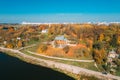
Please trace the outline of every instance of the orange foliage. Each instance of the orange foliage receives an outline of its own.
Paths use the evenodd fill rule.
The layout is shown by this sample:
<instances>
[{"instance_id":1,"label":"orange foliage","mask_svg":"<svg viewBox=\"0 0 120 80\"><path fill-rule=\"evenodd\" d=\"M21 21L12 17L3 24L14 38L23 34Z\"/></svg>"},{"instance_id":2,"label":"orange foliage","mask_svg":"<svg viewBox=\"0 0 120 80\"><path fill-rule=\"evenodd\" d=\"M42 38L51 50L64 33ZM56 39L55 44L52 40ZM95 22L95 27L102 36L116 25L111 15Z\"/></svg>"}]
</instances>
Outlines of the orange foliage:
<instances>
[{"instance_id":1,"label":"orange foliage","mask_svg":"<svg viewBox=\"0 0 120 80\"><path fill-rule=\"evenodd\" d=\"M59 57L65 57L65 53L62 49L58 48L54 48L50 46L49 45L49 49L46 51L46 55Z\"/></svg>"},{"instance_id":2,"label":"orange foliage","mask_svg":"<svg viewBox=\"0 0 120 80\"><path fill-rule=\"evenodd\" d=\"M104 34L101 33L99 37L99 40L102 41L103 41L104 37Z\"/></svg>"},{"instance_id":3,"label":"orange foliage","mask_svg":"<svg viewBox=\"0 0 120 80\"><path fill-rule=\"evenodd\" d=\"M10 27L8 30L9 32L13 32L14 31L14 27Z\"/></svg>"},{"instance_id":4,"label":"orange foliage","mask_svg":"<svg viewBox=\"0 0 120 80\"><path fill-rule=\"evenodd\" d=\"M30 33L35 31L35 29L31 28L29 28L26 32L26 33Z\"/></svg>"},{"instance_id":5,"label":"orange foliage","mask_svg":"<svg viewBox=\"0 0 120 80\"><path fill-rule=\"evenodd\" d=\"M72 58L76 57L76 54L74 53L76 49L78 49L82 48L83 50L83 48L87 50L88 50L86 46L82 44L80 44L76 46L72 46L70 47L69 45L69 49L67 53L65 52L63 48L54 48L51 46L47 46L48 49L43 53L41 53L41 49L39 48L37 49L37 53L39 53L50 56L63 57ZM84 55L85 57L89 55L89 53L85 53Z\"/></svg>"},{"instance_id":6,"label":"orange foliage","mask_svg":"<svg viewBox=\"0 0 120 80\"><path fill-rule=\"evenodd\" d=\"M38 53L43 53L44 51L44 54L47 49L47 45L40 45L37 50Z\"/></svg>"},{"instance_id":7,"label":"orange foliage","mask_svg":"<svg viewBox=\"0 0 120 80\"><path fill-rule=\"evenodd\" d=\"M10 43L5 46L8 48L13 48L13 44L10 44Z\"/></svg>"},{"instance_id":8,"label":"orange foliage","mask_svg":"<svg viewBox=\"0 0 120 80\"><path fill-rule=\"evenodd\" d=\"M17 44L18 47L22 47L22 41L20 39Z\"/></svg>"},{"instance_id":9,"label":"orange foliage","mask_svg":"<svg viewBox=\"0 0 120 80\"><path fill-rule=\"evenodd\" d=\"M105 51L104 49L98 50L99 49L94 49L93 54L94 52L94 59L95 59L97 63L101 64L103 62L103 58L104 60L106 56Z\"/></svg>"}]
</instances>

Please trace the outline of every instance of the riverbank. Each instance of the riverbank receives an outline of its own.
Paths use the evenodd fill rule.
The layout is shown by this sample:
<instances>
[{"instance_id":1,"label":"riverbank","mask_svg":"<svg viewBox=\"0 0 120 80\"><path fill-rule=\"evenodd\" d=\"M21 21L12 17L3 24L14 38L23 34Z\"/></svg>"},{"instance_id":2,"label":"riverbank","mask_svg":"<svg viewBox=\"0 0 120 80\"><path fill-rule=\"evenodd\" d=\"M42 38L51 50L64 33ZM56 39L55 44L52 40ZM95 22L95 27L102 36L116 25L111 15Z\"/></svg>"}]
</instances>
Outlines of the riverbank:
<instances>
[{"instance_id":1,"label":"riverbank","mask_svg":"<svg viewBox=\"0 0 120 80\"><path fill-rule=\"evenodd\" d=\"M66 64L61 63L48 60L46 60L34 57L23 53L17 50L10 49L6 48L0 47L0 51L1 51L10 55L16 57L25 61L26 62L42 66L50 68L59 69L57 70L62 70L64 72L68 72L79 75L94 76L100 79L106 80L110 79L113 80L111 79L115 79L119 80L120 78L120 77L116 76L114 76L110 74L105 75L99 72L94 71L78 67Z\"/></svg>"},{"instance_id":2,"label":"riverbank","mask_svg":"<svg viewBox=\"0 0 120 80\"><path fill-rule=\"evenodd\" d=\"M0 52L0 80L75 80L75 79L69 76L64 73L62 73L58 71L48 68L47 68L40 66L35 65L27 63L15 57L10 56L5 53Z\"/></svg>"}]
</instances>

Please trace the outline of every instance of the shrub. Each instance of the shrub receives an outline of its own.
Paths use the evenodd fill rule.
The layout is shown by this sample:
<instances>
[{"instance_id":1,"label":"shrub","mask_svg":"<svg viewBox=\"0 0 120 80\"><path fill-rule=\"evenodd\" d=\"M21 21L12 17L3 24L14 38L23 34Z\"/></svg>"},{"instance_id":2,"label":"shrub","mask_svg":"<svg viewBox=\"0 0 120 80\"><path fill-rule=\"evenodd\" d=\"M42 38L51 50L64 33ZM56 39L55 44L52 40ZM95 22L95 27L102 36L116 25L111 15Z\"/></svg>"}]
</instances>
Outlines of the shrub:
<instances>
[{"instance_id":1,"label":"shrub","mask_svg":"<svg viewBox=\"0 0 120 80\"><path fill-rule=\"evenodd\" d=\"M70 52L69 51L69 46L67 46L63 48L63 51L66 53Z\"/></svg>"},{"instance_id":2,"label":"shrub","mask_svg":"<svg viewBox=\"0 0 120 80\"><path fill-rule=\"evenodd\" d=\"M47 49L47 45L43 45L43 44L39 46L38 51L39 52L45 52Z\"/></svg>"}]
</instances>

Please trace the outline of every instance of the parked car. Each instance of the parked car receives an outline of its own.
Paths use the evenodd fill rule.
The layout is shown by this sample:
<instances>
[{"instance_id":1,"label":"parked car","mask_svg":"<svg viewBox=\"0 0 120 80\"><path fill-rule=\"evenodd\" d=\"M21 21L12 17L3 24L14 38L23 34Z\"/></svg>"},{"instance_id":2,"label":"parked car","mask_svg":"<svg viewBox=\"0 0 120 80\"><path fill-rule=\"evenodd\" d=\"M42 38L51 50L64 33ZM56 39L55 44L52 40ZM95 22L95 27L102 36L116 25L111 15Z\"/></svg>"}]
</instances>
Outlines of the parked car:
<instances>
[{"instance_id":1,"label":"parked car","mask_svg":"<svg viewBox=\"0 0 120 80\"><path fill-rule=\"evenodd\" d=\"M104 72L101 73L107 75L108 74L105 70Z\"/></svg>"}]
</instances>

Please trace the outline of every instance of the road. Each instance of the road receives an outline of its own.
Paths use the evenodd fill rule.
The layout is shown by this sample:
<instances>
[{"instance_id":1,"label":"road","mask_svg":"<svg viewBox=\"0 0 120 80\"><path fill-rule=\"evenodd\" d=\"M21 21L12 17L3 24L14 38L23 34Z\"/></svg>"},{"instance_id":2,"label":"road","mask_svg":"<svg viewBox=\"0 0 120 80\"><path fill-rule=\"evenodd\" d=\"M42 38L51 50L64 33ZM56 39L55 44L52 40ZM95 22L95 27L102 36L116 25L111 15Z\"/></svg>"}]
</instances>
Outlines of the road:
<instances>
[{"instance_id":1,"label":"road","mask_svg":"<svg viewBox=\"0 0 120 80\"><path fill-rule=\"evenodd\" d=\"M23 53L18 50L15 50L6 48L0 47L0 51L7 52L12 52L13 54L17 54L21 57L28 60L32 61L33 64L41 65L46 67L53 68L57 68L61 70L67 71L75 74L82 74L86 75L93 76L103 79L108 80L114 80L112 79L120 80L120 77L119 76L115 76L110 74L105 75L100 72L90 70L86 69L71 65L66 64L53 61L42 59L32 56L28 55Z\"/></svg>"}]
</instances>

